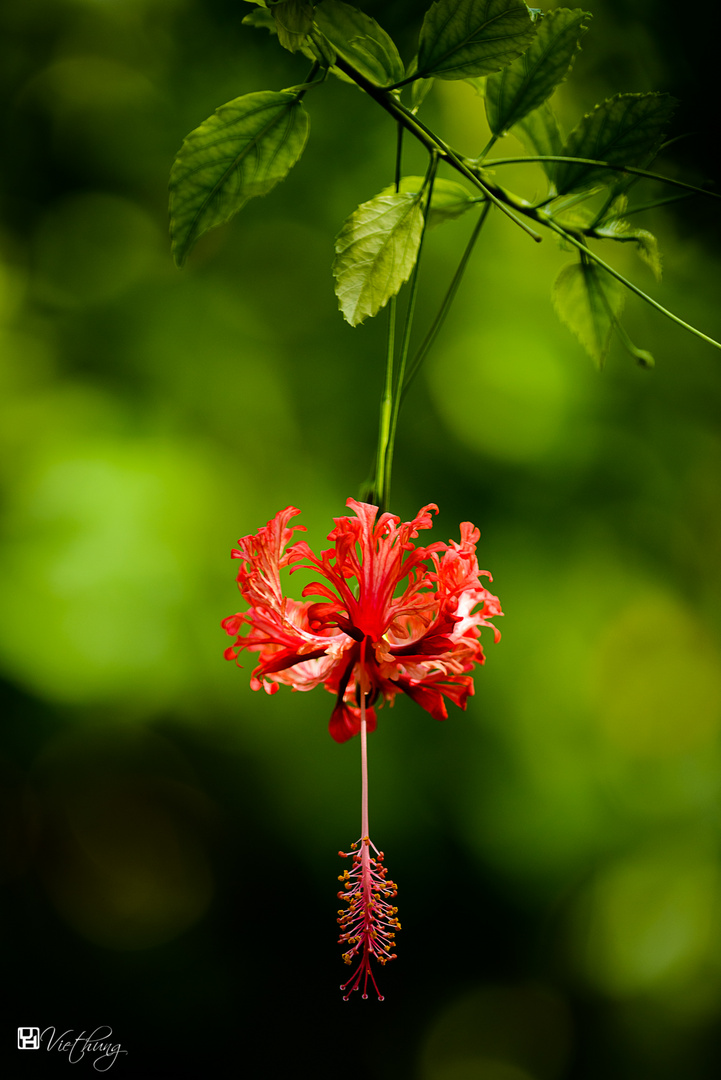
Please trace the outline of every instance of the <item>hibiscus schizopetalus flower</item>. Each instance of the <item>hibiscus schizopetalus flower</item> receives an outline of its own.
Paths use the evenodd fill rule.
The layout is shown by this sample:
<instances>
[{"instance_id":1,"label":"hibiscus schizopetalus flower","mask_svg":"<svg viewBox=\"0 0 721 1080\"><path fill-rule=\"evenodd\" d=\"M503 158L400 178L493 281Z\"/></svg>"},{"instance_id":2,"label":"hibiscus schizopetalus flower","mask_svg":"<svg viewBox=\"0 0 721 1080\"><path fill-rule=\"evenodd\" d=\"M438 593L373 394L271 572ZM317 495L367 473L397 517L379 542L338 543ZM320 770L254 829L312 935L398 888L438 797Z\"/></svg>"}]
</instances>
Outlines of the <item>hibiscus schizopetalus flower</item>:
<instances>
[{"instance_id":1,"label":"hibiscus schizopetalus flower","mask_svg":"<svg viewBox=\"0 0 721 1080\"><path fill-rule=\"evenodd\" d=\"M242 538L232 555L242 561L236 580L250 610L223 619L223 628L236 641L224 652L227 659L236 660L243 649L258 654L258 663L251 676L251 687L274 694L282 683L302 692L322 685L337 697L328 728L335 741L343 742L360 731L360 674L362 646L368 691L366 716L369 730L376 728L375 703L391 702L402 691L438 720L447 719L445 697L463 709L474 690L471 670L486 660L480 641L481 626L492 626L496 642L501 634L488 620L502 613L499 602L482 584L476 554L479 530L466 521L460 525L461 540L413 546L419 530L431 528L434 503L423 508L411 522L404 522L387 512L378 517L378 507L348 499L347 504L357 516L337 518L328 539L335 545L316 556L305 541L291 542L294 531L305 528L288 522L301 511L289 506L255 534ZM302 567L316 570L321 580L305 587L302 596L323 597L324 601L298 601L282 595L280 569Z\"/></svg>"},{"instance_id":2,"label":"hibiscus schizopetalus flower","mask_svg":"<svg viewBox=\"0 0 721 1080\"><path fill-rule=\"evenodd\" d=\"M463 709L474 689L471 671L485 660L480 640L481 627L492 627L496 642L501 634L489 620L502 613L498 599L484 587L475 552L480 533L469 521L460 525L460 540L416 546L419 530L431 528L434 503L423 508L409 523L372 505L347 499L356 517L338 517L328 539L334 545L316 556L305 541L292 539L303 526L288 524L300 511L289 506L254 534L242 538L232 555L241 561L237 582L249 610L226 618L221 625L235 641L225 652L226 659L237 661L244 649L257 655L258 663L251 675L251 688L274 694L282 683L302 692L322 685L336 697L329 724L330 735L340 743L360 733L362 772L361 838L343 857L352 857L352 868L340 877L345 889L338 896L350 905L339 912L340 942L348 946L343 958L347 965L360 958L352 977L341 987L346 998L362 984L365 999L369 977L381 999L370 964L372 958L383 964L394 958L394 933L400 928L396 908L389 903L398 892L383 866L383 856L370 840L368 828L367 732L376 729L376 705L392 704L397 693L404 693L439 721L447 718L446 698ZM303 588L301 602L283 595L279 573L284 567L315 570L320 578Z\"/></svg>"}]
</instances>

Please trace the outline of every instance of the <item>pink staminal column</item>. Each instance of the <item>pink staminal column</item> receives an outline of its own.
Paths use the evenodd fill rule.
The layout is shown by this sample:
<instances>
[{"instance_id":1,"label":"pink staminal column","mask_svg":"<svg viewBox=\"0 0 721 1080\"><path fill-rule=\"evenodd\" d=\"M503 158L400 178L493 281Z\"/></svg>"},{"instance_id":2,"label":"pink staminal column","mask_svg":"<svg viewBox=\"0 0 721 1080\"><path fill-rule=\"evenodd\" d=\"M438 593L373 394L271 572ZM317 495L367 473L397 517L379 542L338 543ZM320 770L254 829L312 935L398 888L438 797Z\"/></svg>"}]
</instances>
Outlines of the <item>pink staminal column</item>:
<instances>
[{"instance_id":1,"label":"pink staminal column","mask_svg":"<svg viewBox=\"0 0 721 1080\"><path fill-rule=\"evenodd\" d=\"M341 932L338 942L349 946L342 959L350 966L356 958L360 958L357 967L348 981L341 986L345 1000L362 985L362 999L368 999L367 985L370 978L379 1000L383 1000L370 963L375 960L382 965L395 958L395 931L401 929L397 914L398 909L391 902L397 894L397 887L387 876L387 870L383 864L384 854L375 847L369 837L366 702L368 683L365 667L365 639L361 645L360 674L360 730L362 785L361 838L351 846L351 852L339 852L340 857L352 859L352 867L338 877L344 886L337 896L348 905L347 909L339 909L338 922Z\"/></svg>"}]
</instances>

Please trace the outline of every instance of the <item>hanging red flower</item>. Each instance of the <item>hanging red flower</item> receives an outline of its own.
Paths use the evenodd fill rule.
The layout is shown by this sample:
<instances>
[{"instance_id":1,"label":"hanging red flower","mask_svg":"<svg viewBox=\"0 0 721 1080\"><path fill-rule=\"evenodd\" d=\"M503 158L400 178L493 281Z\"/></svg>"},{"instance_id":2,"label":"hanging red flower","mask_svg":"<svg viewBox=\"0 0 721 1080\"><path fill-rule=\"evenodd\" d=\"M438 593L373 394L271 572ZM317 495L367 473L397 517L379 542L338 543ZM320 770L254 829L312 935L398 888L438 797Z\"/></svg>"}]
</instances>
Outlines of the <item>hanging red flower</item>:
<instances>
[{"instance_id":1,"label":"hanging red flower","mask_svg":"<svg viewBox=\"0 0 721 1080\"><path fill-rule=\"evenodd\" d=\"M389 513L378 514L378 507L351 499L346 503L356 516L337 518L328 539L334 545L316 556L304 540L291 542L294 532L305 527L288 523L300 510L288 506L256 533L242 538L232 555L242 562L236 579L249 610L223 619L222 626L235 641L225 652L226 659L235 660L244 649L258 654L259 661L251 676L251 687L272 694L284 683L296 690L310 690L321 684L337 697L329 725L331 736L340 743L359 733L361 721L360 698L362 685L368 730L376 728L375 703L392 702L398 692L406 694L439 721L447 718L446 697L462 709L474 690L472 668L486 661L480 640L481 627L492 626L496 642L501 634L489 620L502 613L498 598L486 589L480 579L491 575L479 569L476 554L479 530L468 521L460 525L460 540L414 546L419 530L432 527L431 511L439 510L433 503L426 506L408 523ZM283 595L279 573L283 567L315 569L321 579L303 588L302 596L317 598L297 601Z\"/></svg>"}]
</instances>

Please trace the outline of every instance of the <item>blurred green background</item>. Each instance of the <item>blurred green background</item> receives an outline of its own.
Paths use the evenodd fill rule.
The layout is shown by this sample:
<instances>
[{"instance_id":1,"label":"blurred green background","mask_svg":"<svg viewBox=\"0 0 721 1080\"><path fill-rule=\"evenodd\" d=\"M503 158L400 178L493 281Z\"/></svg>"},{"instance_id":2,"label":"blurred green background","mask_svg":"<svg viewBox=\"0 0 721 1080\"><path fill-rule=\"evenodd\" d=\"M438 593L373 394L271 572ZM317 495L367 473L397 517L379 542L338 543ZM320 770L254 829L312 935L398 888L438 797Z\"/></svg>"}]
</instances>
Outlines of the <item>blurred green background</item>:
<instances>
[{"instance_id":1,"label":"blurred green background","mask_svg":"<svg viewBox=\"0 0 721 1080\"><path fill-rule=\"evenodd\" d=\"M629 297L625 323L633 340L656 355L657 369L646 373L615 345L600 376L548 302L555 273L571 258L548 237L537 247L506 220L492 214L451 316L402 415L394 479L394 511L406 519L431 500L441 505L433 538L457 537L462 519L481 526L480 553L507 614L468 708L440 725L405 699L383 713L371 742L371 830L400 889L399 959L380 973L386 1001L339 1000L343 968L335 925L338 852L356 838L360 811L358 741L338 746L328 737L329 694L252 694L245 671L223 662L220 620L239 606L230 547L292 502L316 549L365 477L374 449L383 364L384 319L351 331L337 312L330 276L333 238L346 215L393 179L393 124L351 87L335 85L309 95L311 143L285 183L200 243L182 274L172 267L167 237L166 176L183 137L223 102L253 90L284 88L304 79L308 63L240 22L250 7L238 0L6 0L0 9L3 171L0 236L0 607L2 829L0 935L11 1008L4 1013L1 1050L9 1077L61 1075L59 1055L14 1051L18 1024L80 1031L108 1023L127 1051L114 1076L282 1076L293 1074L411 1080L703 1080L721 1072L721 643L720 354ZM715 132L709 2L691 18L659 0L599 0L573 77L555 99L566 126L615 91L669 90L682 100L675 133L693 133L662 159L666 172L697 182L711 178ZM636 219L659 236L666 263L661 285L626 248L605 255L665 305L719 339L717 205L695 199ZM482 102L465 84L439 84L423 111L463 153L477 152L487 138ZM438 303L471 225L462 219L430 234L419 310ZM410 56L424 3L365 3ZM507 170L499 178L526 195L540 189L540 173ZM406 172L424 167L409 147ZM522 151L510 136L500 152Z\"/></svg>"}]
</instances>

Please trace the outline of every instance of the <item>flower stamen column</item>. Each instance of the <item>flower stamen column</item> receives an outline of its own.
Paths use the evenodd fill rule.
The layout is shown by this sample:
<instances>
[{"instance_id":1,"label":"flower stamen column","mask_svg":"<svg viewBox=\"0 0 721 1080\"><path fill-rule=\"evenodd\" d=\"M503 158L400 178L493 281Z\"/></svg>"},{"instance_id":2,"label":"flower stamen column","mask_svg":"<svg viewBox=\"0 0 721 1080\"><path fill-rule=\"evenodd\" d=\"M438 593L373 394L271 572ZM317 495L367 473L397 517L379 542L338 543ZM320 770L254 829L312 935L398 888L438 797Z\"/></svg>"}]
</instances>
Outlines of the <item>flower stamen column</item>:
<instances>
[{"instance_id":1,"label":"flower stamen column","mask_svg":"<svg viewBox=\"0 0 721 1080\"><path fill-rule=\"evenodd\" d=\"M379 1000L383 1000L371 967L372 957L383 965L397 956L392 952L395 942L395 931L401 929L397 914L398 908L389 903L397 894L397 887L387 876L387 871L383 864L384 855L371 842L369 834L366 701L368 680L365 668L365 639L361 645L360 677L360 727L362 790L361 799L361 837L350 852L338 852L341 857L354 859L352 868L338 877L344 884L344 890L338 893L339 898L349 905L347 910L338 910L338 921L341 931L339 942L350 945L342 960L349 966L360 953L359 964L350 979L341 986L345 1000L363 983L362 999L368 999L367 985L369 977Z\"/></svg>"}]
</instances>

